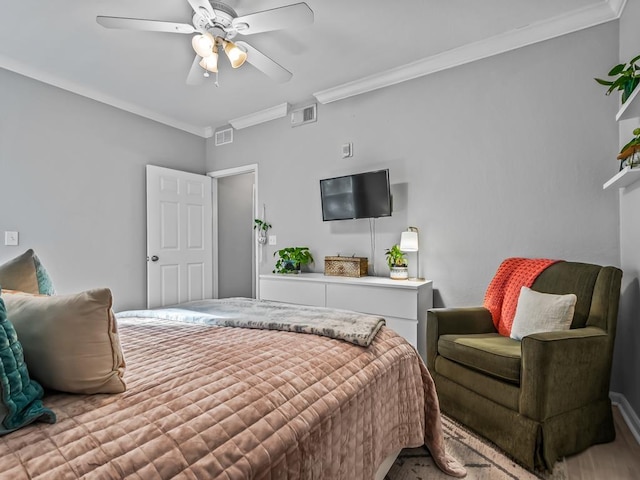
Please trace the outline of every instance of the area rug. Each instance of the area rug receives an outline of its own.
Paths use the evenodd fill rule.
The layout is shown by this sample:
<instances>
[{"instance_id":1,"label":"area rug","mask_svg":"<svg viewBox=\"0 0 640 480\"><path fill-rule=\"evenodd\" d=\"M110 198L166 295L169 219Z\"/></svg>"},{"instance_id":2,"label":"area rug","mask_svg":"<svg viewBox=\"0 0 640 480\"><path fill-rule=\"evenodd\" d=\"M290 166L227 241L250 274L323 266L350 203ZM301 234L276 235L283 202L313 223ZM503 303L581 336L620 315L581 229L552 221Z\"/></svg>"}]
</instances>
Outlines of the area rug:
<instances>
[{"instance_id":1,"label":"area rug","mask_svg":"<svg viewBox=\"0 0 640 480\"><path fill-rule=\"evenodd\" d=\"M566 462L562 461L557 463L552 473L533 473L525 469L501 452L497 447L473 434L447 417L443 416L443 426L447 451L464 465L467 470L467 479L490 480L568 480ZM425 447L402 450L384 480L451 480L452 477L448 476L439 470L433 462L428 451Z\"/></svg>"}]
</instances>

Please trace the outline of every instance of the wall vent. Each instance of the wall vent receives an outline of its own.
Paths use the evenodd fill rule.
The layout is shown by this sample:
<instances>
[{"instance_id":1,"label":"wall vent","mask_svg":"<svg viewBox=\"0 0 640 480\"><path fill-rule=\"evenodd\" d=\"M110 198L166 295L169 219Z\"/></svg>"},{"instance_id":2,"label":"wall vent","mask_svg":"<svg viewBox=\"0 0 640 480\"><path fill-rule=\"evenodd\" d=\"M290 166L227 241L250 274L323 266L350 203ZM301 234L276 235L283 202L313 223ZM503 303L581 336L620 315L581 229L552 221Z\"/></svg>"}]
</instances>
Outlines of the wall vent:
<instances>
[{"instance_id":1,"label":"wall vent","mask_svg":"<svg viewBox=\"0 0 640 480\"><path fill-rule=\"evenodd\" d=\"M317 104L313 104L308 106L301 108L293 110L291 114L291 123L292 127L294 127L317 121Z\"/></svg>"},{"instance_id":2,"label":"wall vent","mask_svg":"<svg viewBox=\"0 0 640 480\"><path fill-rule=\"evenodd\" d=\"M231 143L233 142L233 128L228 128L223 130L217 131L215 133L215 146L218 146Z\"/></svg>"}]
</instances>

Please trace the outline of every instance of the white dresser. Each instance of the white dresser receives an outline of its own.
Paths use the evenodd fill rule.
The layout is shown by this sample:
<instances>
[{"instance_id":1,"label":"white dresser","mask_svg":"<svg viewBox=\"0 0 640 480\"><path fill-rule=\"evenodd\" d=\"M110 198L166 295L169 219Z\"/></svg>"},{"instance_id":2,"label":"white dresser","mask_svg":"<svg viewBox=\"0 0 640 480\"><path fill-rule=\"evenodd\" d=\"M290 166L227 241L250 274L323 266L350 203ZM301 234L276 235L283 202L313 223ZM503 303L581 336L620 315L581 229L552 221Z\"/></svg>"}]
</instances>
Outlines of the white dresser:
<instances>
[{"instance_id":1,"label":"white dresser","mask_svg":"<svg viewBox=\"0 0 640 480\"><path fill-rule=\"evenodd\" d=\"M387 277L377 277L369 276L357 278L329 276L319 273L304 273L297 275L267 274L260 275L259 299L352 310L384 317L388 326L407 339L426 361L426 312L433 304L432 281L406 281L392 280Z\"/></svg>"}]
</instances>

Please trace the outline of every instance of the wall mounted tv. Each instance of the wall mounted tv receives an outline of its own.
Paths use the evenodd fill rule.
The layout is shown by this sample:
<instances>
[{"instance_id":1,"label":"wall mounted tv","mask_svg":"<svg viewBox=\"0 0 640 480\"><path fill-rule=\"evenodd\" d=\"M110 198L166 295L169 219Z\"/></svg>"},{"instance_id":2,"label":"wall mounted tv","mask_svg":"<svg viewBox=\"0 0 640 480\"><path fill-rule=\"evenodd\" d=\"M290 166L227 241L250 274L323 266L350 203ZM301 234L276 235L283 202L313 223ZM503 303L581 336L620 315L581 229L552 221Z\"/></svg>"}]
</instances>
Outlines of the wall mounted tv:
<instances>
[{"instance_id":1,"label":"wall mounted tv","mask_svg":"<svg viewBox=\"0 0 640 480\"><path fill-rule=\"evenodd\" d=\"M389 177L389 169L374 171L325 179L320 180L322 211L324 221L382 217L391 215L392 211Z\"/></svg>"}]
</instances>

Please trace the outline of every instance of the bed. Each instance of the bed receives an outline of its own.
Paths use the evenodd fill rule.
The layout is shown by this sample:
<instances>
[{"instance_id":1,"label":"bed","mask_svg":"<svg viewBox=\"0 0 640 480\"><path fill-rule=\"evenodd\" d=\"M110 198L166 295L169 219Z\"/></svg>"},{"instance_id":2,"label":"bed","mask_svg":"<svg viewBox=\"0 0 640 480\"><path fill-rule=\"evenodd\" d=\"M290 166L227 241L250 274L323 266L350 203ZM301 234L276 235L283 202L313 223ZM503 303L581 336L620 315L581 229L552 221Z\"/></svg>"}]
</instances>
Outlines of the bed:
<instances>
[{"instance_id":1,"label":"bed","mask_svg":"<svg viewBox=\"0 0 640 480\"><path fill-rule=\"evenodd\" d=\"M464 469L445 452L436 393L430 375L413 347L392 330L379 325L366 347L334 337L329 330L301 334L298 327L278 328L272 325L223 326L199 305L188 314L189 305L167 310L123 312L117 315L118 335L126 361L126 391L114 394L73 394L47 391L42 402L58 416L55 424L35 423L0 437L0 478L23 479L170 479L370 479L382 477L401 448L428 445L437 465L452 476L464 476ZM329 309L318 309L321 316Z\"/></svg>"}]
</instances>

